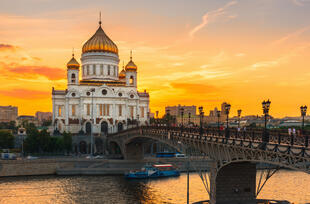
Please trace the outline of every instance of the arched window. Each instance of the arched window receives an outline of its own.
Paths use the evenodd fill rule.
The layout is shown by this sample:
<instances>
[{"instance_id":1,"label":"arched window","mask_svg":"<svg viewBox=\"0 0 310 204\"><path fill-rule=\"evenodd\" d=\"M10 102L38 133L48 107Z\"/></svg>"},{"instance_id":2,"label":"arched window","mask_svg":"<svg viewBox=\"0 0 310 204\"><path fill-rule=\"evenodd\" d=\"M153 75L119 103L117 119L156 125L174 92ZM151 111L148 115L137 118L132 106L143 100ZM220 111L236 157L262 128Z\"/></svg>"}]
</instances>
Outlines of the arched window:
<instances>
[{"instance_id":1,"label":"arched window","mask_svg":"<svg viewBox=\"0 0 310 204\"><path fill-rule=\"evenodd\" d=\"M71 82L74 83L76 82L76 76L73 72L71 75Z\"/></svg>"},{"instance_id":2,"label":"arched window","mask_svg":"<svg viewBox=\"0 0 310 204\"><path fill-rule=\"evenodd\" d=\"M110 65L108 65L108 75L110 75Z\"/></svg>"},{"instance_id":3,"label":"arched window","mask_svg":"<svg viewBox=\"0 0 310 204\"><path fill-rule=\"evenodd\" d=\"M132 85L134 85L134 77L132 76L130 76L129 84Z\"/></svg>"}]
</instances>

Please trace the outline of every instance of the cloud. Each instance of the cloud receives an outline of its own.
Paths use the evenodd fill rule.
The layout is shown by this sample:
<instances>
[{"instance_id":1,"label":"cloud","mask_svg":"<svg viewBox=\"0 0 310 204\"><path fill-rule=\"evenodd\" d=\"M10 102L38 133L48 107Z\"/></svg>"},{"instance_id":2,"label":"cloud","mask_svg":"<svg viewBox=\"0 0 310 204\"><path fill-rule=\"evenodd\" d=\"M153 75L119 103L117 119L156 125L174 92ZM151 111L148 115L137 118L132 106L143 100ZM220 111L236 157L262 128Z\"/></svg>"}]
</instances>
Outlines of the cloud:
<instances>
[{"instance_id":1,"label":"cloud","mask_svg":"<svg viewBox=\"0 0 310 204\"><path fill-rule=\"evenodd\" d=\"M310 26L305 26L307 27L304 27L293 32L288 34L285 36L273 42L272 41L272 45L278 45L284 43L289 40L293 38L295 38L302 34L303 33L310 29Z\"/></svg>"},{"instance_id":2,"label":"cloud","mask_svg":"<svg viewBox=\"0 0 310 204\"><path fill-rule=\"evenodd\" d=\"M51 93L46 91L41 91L25 89L14 89L10 90L0 90L0 95L2 95L15 98L26 99L40 99L50 97Z\"/></svg>"},{"instance_id":3,"label":"cloud","mask_svg":"<svg viewBox=\"0 0 310 204\"><path fill-rule=\"evenodd\" d=\"M237 4L237 1L233 1L229 2L222 7L216 10L208 12L204 15L202 17L202 22L191 30L189 33L189 36L192 37L193 37L195 33L202 29L203 27L207 26L210 22L214 21L217 17L224 15L226 10L227 9L233 5ZM232 19L230 15L228 18Z\"/></svg>"},{"instance_id":4,"label":"cloud","mask_svg":"<svg viewBox=\"0 0 310 204\"><path fill-rule=\"evenodd\" d=\"M245 53L238 53L234 55L237 57L244 57L245 55Z\"/></svg>"},{"instance_id":5,"label":"cloud","mask_svg":"<svg viewBox=\"0 0 310 204\"><path fill-rule=\"evenodd\" d=\"M4 44L0 43L0 51L6 50L15 51L15 49L18 48L14 46L9 44Z\"/></svg>"},{"instance_id":6,"label":"cloud","mask_svg":"<svg viewBox=\"0 0 310 204\"><path fill-rule=\"evenodd\" d=\"M251 70L256 70L260 68L269 67L273 67L280 64L279 63L279 62L275 60L273 61L264 61L258 62L254 64L253 63L250 67Z\"/></svg>"},{"instance_id":7,"label":"cloud","mask_svg":"<svg viewBox=\"0 0 310 204\"><path fill-rule=\"evenodd\" d=\"M11 73L13 73L23 75L23 76L26 75L26 77L33 76L44 76L49 79L52 80L59 80L65 78L65 73L64 69L58 68L53 68L45 66L16 66L18 67L10 68L7 70Z\"/></svg>"},{"instance_id":8,"label":"cloud","mask_svg":"<svg viewBox=\"0 0 310 204\"><path fill-rule=\"evenodd\" d=\"M306 3L309 3L310 1L308 0L291 0L292 3L298 6L303 6L305 2Z\"/></svg>"},{"instance_id":9,"label":"cloud","mask_svg":"<svg viewBox=\"0 0 310 204\"><path fill-rule=\"evenodd\" d=\"M189 83L185 83L173 82L169 84L176 89L181 89L190 94L204 94L216 91L218 91L218 88L214 86L205 84Z\"/></svg>"}]
</instances>

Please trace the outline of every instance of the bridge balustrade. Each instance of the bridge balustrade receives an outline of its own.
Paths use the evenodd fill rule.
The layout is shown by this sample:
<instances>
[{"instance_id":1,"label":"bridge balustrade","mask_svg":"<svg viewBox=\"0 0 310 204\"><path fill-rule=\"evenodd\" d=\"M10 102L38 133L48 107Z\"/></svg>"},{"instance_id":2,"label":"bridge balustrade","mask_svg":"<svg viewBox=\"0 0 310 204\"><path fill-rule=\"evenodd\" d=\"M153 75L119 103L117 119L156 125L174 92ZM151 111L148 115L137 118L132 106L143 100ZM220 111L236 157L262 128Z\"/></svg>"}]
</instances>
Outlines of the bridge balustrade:
<instances>
[{"instance_id":1,"label":"bridge balustrade","mask_svg":"<svg viewBox=\"0 0 310 204\"><path fill-rule=\"evenodd\" d=\"M168 128L162 127L141 126L141 127L132 129L118 133L110 135L109 136L127 137L130 132L138 132L150 134L156 137L160 137L162 139L180 141L182 138L189 141L196 142L206 142L219 143L239 146L283 153L310 157L310 149L308 149L309 144L308 135L290 135L285 131L277 131L273 130L269 132L268 142L263 142L263 136L264 132L260 129L251 129L239 131L233 128L229 130L229 137L226 137L225 130L220 130L217 128L204 128L203 132L199 131L199 128L184 128L183 130L179 127L174 127Z\"/></svg>"}]
</instances>

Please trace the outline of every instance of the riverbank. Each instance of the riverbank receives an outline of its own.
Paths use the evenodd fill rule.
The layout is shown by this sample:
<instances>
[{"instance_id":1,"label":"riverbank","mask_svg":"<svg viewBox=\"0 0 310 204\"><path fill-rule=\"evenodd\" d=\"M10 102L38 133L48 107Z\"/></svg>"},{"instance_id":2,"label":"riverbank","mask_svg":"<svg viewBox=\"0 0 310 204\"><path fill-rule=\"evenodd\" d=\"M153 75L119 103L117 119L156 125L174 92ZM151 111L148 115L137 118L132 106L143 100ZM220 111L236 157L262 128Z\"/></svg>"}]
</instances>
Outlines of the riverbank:
<instances>
[{"instance_id":1,"label":"riverbank","mask_svg":"<svg viewBox=\"0 0 310 204\"><path fill-rule=\"evenodd\" d=\"M122 175L127 172L133 169L139 169L146 164L165 163L169 163L174 165L182 172L189 170L190 171L196 171L199 169L209 170L208 161L198 160L190 161L186 158L148 158L141 160L123 160L101 159L72 158L71 158L48 158L50 159L22 160L0 160L0 177L15 176L49 175L54 175L52 174L61 175Z\"/></svg>"}]
</instances>

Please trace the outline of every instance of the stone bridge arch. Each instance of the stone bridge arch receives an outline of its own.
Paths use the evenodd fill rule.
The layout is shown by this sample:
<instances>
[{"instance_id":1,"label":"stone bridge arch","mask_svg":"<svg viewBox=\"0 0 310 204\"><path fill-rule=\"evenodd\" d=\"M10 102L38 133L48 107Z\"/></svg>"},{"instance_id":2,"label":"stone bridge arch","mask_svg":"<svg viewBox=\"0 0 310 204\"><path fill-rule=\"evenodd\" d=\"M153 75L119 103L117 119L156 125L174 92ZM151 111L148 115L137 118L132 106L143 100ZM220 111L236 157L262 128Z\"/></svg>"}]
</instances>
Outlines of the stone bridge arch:
<instances>
[{"instance_id":1,"label":"stone bridge arch","mask_svg":"<svg viewBox=\"0 0 310 204\"><path fill-rule=\"evenodd\" d=\"M166 145L176 150L177 152L184 153L186 148L182 143L179 143L175 141L150 135L132 134L131 134L121 137L109 137L109 145L111 149L111 142L113 142L117 144L120 148L123 155L125 159L136 159L138 160L143 158L144 154L144 148L143 144L153 141L157 141Z\"/></svg>"}]
</instances>

